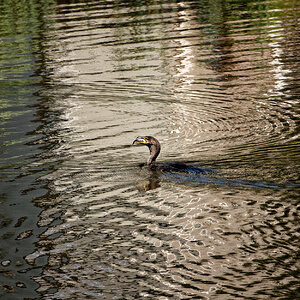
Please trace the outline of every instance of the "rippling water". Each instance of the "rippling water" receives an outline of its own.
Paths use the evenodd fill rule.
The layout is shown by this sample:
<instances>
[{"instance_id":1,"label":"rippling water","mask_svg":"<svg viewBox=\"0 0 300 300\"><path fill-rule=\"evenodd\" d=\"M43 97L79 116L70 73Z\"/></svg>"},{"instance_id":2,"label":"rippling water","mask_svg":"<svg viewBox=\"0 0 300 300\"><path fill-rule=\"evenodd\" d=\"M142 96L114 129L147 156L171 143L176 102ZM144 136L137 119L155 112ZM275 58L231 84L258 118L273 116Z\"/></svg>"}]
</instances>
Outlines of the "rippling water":
<instances>
[{"instance_id":1,"label":"rippling water","mask_svg":"<svg viewBox=\"0 0 300 300\"><path fill-rule=\"evenodd\" d=\"M1 140L0 227L1 238L0 257L0 299L298 299L299 295L299 165L299 95L300 44L299 23L300 7L298 1L85 1L43 1L15 2L4 0L0 3L0 36ZM140 166L148 158L148 148L130 145L137 135L153 135L160 140L162 147L159 162L179 161L215 170L211 175L172 172L154 173Z\"/></svg>"}]
</instances>

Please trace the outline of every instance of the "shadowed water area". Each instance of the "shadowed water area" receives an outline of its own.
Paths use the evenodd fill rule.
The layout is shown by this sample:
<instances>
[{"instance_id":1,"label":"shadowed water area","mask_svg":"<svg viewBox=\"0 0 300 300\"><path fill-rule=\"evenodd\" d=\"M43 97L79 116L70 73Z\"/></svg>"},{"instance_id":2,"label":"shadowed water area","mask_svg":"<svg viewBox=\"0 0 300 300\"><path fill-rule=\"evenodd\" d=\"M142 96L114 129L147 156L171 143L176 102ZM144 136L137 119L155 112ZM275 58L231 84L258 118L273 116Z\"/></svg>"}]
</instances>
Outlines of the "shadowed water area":
<instances>
[{"instance_id":1,"label":"shadowed water area","mask_svg":"<svg viewBox=\"0 0 300 300\"><path fill-rule=\"evenodd\" d=\"M300 2L292 0L248 1L237 0L187 1L19 1L1 0L0 5L0 223L0 299L28 299L300 299L299 231L300 167L299 121L300 77ZM154 172L143 166L149 155L148 147L132 145L133 140L140 135L153 135L161 142L161 152L156 162L162 164L178 161L192 166L189 172L166 171ZM194 170L198 167L212 169L206 174Z\"/></svg>"}]
</instances>

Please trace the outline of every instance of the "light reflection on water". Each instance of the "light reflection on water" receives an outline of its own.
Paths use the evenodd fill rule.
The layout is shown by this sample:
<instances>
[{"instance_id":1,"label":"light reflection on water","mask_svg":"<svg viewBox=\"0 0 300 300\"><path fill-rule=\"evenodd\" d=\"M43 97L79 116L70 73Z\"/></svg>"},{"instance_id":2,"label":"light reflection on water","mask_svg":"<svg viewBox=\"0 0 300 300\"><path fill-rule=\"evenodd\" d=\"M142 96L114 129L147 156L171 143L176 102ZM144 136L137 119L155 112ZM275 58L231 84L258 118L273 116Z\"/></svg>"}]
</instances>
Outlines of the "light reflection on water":
<instances>
[{"instance_id":1,"label":"light reflection on water","mask_svg":"<svg viewBox=\"0 0 300 300\"><path fill-rule=\"evenodd\" d=\"M156 299L231 299L237 297L248 299L295 298L299 289L297 259L298 246L299 174L299 64L298 5L291 1L256 2L217 2L202 4L195 2L154 3L98 2L52 3L29 6L40 18L25 14L20 6L15 27L8 26L11 16L7 7L2 19L3 47L1 51L2 100L1 167L3 171L1 187L1 235L3 242L0 250L2 298L9 299L24 297L51 299L81 298L134 299L145 297ZM163 144L159 162L177 160L217 170L215 176L203 178L188 174L155 174L139 165L147 160L147 148L131 146L132 139L144 134L156 136Z\"/></svg>"}]
</instances>

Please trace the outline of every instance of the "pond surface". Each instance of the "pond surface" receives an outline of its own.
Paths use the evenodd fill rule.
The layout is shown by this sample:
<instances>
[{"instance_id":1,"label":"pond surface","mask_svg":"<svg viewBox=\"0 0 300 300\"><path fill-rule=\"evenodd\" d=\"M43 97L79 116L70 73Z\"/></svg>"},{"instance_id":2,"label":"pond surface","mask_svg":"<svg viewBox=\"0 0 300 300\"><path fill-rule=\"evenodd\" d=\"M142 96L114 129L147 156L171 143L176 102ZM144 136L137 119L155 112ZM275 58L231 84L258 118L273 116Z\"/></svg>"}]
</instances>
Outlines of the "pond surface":
<instances>
[{"instance_id":1,"label":"pond surface","mask_svg":"<svg viewBox=\"0 0 300 300\"><path fill-rule=\"evenodd\" d=\"M299 233L300 149L299 138L300 2L291 0L251 1L234 0L190 1L18 1L2 0L0 4L0 139L1 143L0 224L0 299L296 299L300 297ZM174 172L153 172L141 166L149 156L147 147L131 146L138 135L154 135L161 143L160 163L177 161L215 170L211 175Z\"/></svg>"}]
</instances>

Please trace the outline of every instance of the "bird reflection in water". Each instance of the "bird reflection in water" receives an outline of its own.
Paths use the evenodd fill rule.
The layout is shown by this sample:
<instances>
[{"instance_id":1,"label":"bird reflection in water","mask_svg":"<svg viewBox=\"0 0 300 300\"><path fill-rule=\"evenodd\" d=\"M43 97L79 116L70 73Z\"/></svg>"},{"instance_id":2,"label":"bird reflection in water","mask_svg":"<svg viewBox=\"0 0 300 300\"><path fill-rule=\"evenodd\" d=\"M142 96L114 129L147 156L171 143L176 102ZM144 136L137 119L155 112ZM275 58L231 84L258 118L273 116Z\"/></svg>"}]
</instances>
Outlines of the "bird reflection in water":
<instances>
[{"instance_id":1,"label":"bird reflection in water","mask_svg":"<svg viewBox=\"0 0 300 300\"><path fill-rule=\"evenodd\" d=\"M147 191L154 190L160 187L160 178L157 172L158 171L153 171L149 176L147 179L147 181L143 183L142 190L146 192Z\"/></svg>"}]
</instances>

